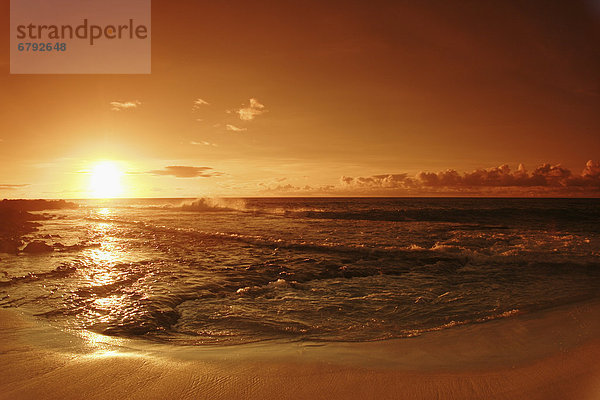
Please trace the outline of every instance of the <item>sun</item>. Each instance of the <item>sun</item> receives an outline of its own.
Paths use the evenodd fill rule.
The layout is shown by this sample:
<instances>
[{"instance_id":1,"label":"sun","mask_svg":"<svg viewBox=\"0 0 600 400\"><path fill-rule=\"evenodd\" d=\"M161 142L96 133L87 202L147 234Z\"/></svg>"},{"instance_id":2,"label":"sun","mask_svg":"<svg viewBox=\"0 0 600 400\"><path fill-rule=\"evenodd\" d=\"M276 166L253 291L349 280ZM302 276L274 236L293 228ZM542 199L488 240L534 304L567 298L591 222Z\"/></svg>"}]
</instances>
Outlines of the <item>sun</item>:
<instances>
[{"instance_id":1,"label":"sun","mask_svg":"<svg viewBox=\"0 0 600 400\"><path fill-rule=\"evenodd\" d=\"M90 191L94 198L110 198L117 197L122 193L121 176L124 174L114 162L104 161L96 164L92 167L90 179Z\"/></svg>"}]
</instances>

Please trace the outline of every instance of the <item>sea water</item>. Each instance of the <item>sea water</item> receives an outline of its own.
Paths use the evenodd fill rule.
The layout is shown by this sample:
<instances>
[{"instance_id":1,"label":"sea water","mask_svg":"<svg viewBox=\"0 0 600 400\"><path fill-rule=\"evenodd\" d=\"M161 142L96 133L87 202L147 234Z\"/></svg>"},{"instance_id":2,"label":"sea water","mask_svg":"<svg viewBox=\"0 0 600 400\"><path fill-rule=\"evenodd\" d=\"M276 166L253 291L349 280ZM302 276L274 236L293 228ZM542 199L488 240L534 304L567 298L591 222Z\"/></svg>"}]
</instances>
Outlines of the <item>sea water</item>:
<instances>
[{"instance_id":1,"label":"sea water","mask_svg":"<svg viewBox=\"0 0 600 400\"><path fill-rule=\"evenodd\" d=\"M78 209L50 211L37 232L28 235L25 241L42 240L54 247L54 252L43 254L0 255L0 307L16 307L68 329L85 329L104 334L186 344L234 344L266 340L365 341L410 337L428 332L528 313L600 296L600 200L584 199L255 198L247 199L154 199L77 201Z\"/></svg>"}]
</instances>

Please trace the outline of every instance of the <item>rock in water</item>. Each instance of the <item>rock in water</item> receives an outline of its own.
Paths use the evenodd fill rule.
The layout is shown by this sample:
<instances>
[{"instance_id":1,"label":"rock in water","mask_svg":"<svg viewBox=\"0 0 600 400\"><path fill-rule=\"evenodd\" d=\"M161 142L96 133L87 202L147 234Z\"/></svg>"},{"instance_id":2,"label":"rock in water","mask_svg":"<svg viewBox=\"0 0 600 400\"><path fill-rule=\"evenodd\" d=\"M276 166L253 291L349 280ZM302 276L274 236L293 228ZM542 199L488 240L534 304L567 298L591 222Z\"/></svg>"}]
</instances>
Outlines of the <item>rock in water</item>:
<instances>
[{"instance_id":1,"label":"rock in water","mask_svg":"<svg viewBox=\"0 0 600 400\"><path fill-rule=\"evenodd\" d=\"M23 248L23 252L28 253L37 254L41 253L52 252L53 251L53 247L47 244L42 241L34 241L29 243L28 243L24 249Z\"/></svg>"}]
</instances>

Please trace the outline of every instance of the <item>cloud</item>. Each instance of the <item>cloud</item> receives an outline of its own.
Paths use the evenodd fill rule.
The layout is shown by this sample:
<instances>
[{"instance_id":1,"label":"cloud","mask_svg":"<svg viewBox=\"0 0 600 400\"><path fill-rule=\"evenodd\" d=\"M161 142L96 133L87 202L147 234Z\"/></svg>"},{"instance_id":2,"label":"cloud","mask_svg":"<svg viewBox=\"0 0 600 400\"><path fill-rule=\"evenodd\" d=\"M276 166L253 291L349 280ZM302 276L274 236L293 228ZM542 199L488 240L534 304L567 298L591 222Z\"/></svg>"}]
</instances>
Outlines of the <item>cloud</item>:
<instances>
[{"instance_id":1,"label":"cloud","mask_svg":"<svg viewBox=\"0 0 600 400\"><path fill-rule=\"evenodd\" d=\"M210 103L200 98L199 98L194 101L194 105L198 106L205 105L210 105Z\"/></svg>"},{"instance_id":2,"label":"cloud","mask_svg":"<svg viewBox=\"0 0 600 400\"><path fill-rule=\"evenodd\" d=\"M576 174L560 165L543 164L529 173L521 163L514 172L507 164L487 169L479 169L462 174L452 169L439 172L421 172L412 177L407 174L388 174L365 177L348 177L344 176L340 179L341 187L347 189L378 190L401 190L412 191L425 189L434 191L438 190L467 191L477 189L488 189L493 190L514 188L527 189L550 190L588 189L595 191L600 190L600 163L589 160L580 174Z\"/></svg>"},{"instance_id":3,"label":"cloud","mask_svg":"<svg viewBox=\"0 0 600 400\"><path fill-rule=\"evenodd\" d=\"M210 105L210 103L200 98L199 98L193 101L192 111L193 110L197 110L202 106L206 105Z\"/></svg>"},{"instance_id":4,"label":"cloud","mask_svg":"<svg viewBox=\"0 0 600 400\"><path fill-rule=\"evenodd\" d=\"M127 101L123 102L117 101L110 102L112 112L113 111L117 111L130 110L138 108L142 103L140 101L134 100L136 101Z\"/></svg>"},{"instance_id":5,"label":"cloud","mask_svg":"<svg viewBox=\"0 0 600 400\"><path fill-rule=\"evenodd\" d=\"M29 186L29 184L0 184L0 190L12 190L21 188Z\"/></svg>"},{"instance_id":6,"label":"cloud","mask_svg":"<svg viewBox=\"0 0 600 400\"><path fill-rule=\"evenodd\" d=\"M513 172L507 164L501 166L487 169L480 169L462 175L454 170L448 170L443 172L435 173L422 172L417 175L418 183L428 187L562 187L573 186L574 181L579 177L574 177L571 171L559 165L544 164L538 167L529 174L521 163L517 170ZM592 181L588 182L593 185Z\"/></svg>"},{"instance_id":7,"label":"cloud","mask_svg":"<svg viewBox=\"0 0 600 400\"><path fill-rule=\"evenodd\" d=\"M300 186L289 184L281 185L283 184L269 184L264 182L258 184L261 192L272 194L302 195L329 194L336 188L332 185L329 185L316 187L308 185ZM275 182L282 182L288 179L286 178L278 178Z\"/></svg>"},{"instance_id":8,"label":"cloud","mask_svg":"<svg viewBox=\"0 0 600 400\"><path fill-rule=\"evenodd\" d=\"M406 174L385 174L381 175L376 175L368 177L358 177L356 178L343 176L340 180L343 186L352 186L366 188L406 188L415 186L415 180Z\"/></svg>"},{"instance_id":9,"label":"cloud","mask_svg":"<svg viewBox=\"0 0 600 400\"><path fill-rule=\"evenodd\" d=\"M218 145L214 143L212 143L205 141L190 141L190 144L198 146L209 146L218 147Z\"/></svg>"},{"instance_id":10,"label":"cloud","mask_svg":"<svg viewBox=\"0 0 600 400\"><path fill-rule=\"evenodd\" d=\"M280 192L289 192L306 191L310 191L314 189L311 186L307 185L303 187L297 186L290 184L285 184L287 185L265 186L265 190L269 191Z\"/></svg>"},{"instance_id":11,"label":"cloud","mask_svg":"<svg viewBox=\"0 0 600 400\"><path fill-rule=\"evenodd\" d=\"M586 164L580 175L581 176L571 176L568 180L571 186L589 187L593 187L600 188L600 162L596 162L589 160Z\"/></svg>"},{"instance_id":12,"label":"cloud","mask_svg":"<svg viewBox=\"0 0 600 400\"><path fill-rule=\"evenodd\" d=\"M589 160L581 174L583 178L598 179L600 176L600 162L595 162L591 160Z\"/></svg>"},{"instance_id":13,"label":"cloud","mask_svg":"<svg viewBox=\"0 0 600 400\"><path fill-rule=\"evenodd\" d=\"M227 124L226 127L227 130L229 131L240 132L245 131L248 129L246 128L240 128L230 124Z\"/></svg>"},{"instance_id":14,"label":"cloud","mask_svg":"<svg viewBox=\"0 0 600 400\"><path fill-rule=\"evenodd\" d=\"M249 101L249 106L240 108L236 112L241 120L248 121L253 120L257 116L267 112L264 105L260 103L257 99L251 98Z\"/></svg>"},{"instance_id":15,"label":"cloud","mask_svg":"<svg viewBox=\"0 0 600 400\"><path fill-rule=\"evenodd\" d=\"M160 170L154 170L147 172L154 175L172 176L180 178L212 177L222 175L222 173L214 171L213 172L211 167L203 167L181 166L168 166Z\"/></svg>"}]
</instances>

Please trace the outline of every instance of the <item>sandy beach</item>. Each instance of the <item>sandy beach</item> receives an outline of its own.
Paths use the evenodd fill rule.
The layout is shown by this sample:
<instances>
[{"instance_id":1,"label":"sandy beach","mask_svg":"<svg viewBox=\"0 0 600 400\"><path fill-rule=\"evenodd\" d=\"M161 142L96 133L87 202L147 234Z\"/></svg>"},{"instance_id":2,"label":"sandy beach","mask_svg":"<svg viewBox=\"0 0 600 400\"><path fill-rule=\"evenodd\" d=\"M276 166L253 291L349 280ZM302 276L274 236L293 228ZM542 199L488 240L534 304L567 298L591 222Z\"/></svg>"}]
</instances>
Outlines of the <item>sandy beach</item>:
<instances>
[{"instance_id":1,"label":"sandy beach","mask_svg":"<svg viewBox=\"0 0 600 400\"><path fill-rule=\"evenodd\" d=\"M2 371L0 382L0 399L168 399L312 399L316 398L359 399L600 399L600 322L597 317L600 303L590 302L562 307L536 314L524 314L472 326L456 327L409 339L364 343L321 344L317 343L265 343L220 347L213 346L197 347L173 346L113 338L79 331L65 331L13 310L0 310L0 367Z\"/></svg>"}]
</instances>

